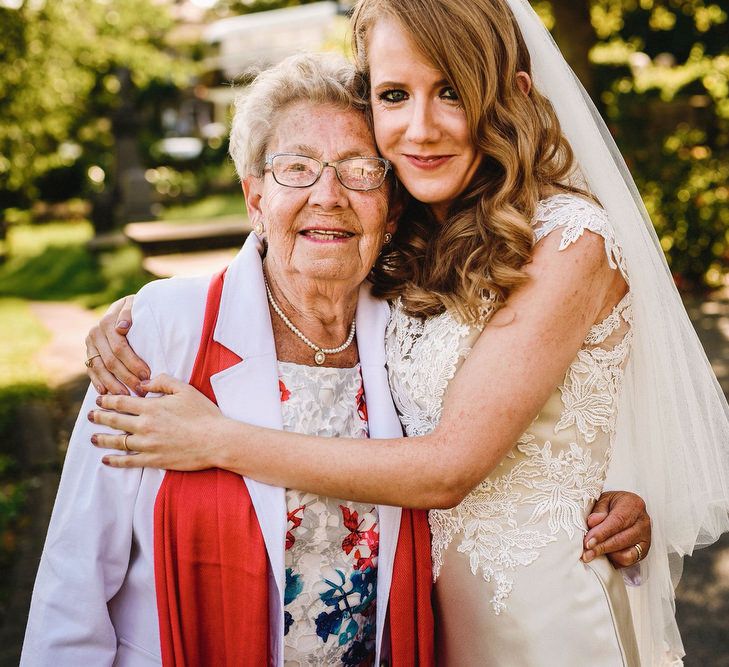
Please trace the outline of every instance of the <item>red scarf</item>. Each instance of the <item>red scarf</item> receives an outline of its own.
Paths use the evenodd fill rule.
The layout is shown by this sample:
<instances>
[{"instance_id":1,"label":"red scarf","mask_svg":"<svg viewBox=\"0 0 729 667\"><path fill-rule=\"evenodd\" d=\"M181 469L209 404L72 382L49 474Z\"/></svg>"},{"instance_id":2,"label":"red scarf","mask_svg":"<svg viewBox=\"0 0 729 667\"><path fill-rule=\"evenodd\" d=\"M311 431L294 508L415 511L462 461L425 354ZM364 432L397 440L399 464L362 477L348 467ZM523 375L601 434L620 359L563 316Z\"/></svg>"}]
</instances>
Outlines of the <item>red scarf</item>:
<instances>
[{"instance_id":1,"label":"red scarf","mask_svg":"<svg viewBox=\"0 0 729 667\"><path fill-rule=\"evenodd\" d=\"M164 667L262 667L270 663L268 558L261 530L245 482L241 476L224 470L214 469L198 472L167 471L157 496L154 512L154 562L162 657ZM430 538L426 512L403 510L391 588L389 612L392 667L433 666L433 621L431 598ZM241 358L213 340L224 280L224 271L213 278L208 293L201 341L189 383L215 403L210 376L240 362Z\"/></svg>"}]
</instances>

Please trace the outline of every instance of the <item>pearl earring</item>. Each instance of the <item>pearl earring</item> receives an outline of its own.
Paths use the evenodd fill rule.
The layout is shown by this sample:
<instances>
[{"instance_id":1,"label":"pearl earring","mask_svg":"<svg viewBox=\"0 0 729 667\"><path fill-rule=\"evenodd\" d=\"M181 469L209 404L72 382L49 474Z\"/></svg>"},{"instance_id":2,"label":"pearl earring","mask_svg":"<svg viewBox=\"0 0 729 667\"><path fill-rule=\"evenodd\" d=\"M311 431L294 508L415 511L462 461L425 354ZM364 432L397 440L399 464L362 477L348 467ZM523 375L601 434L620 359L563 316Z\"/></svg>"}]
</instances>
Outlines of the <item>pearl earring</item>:
<instances>
[{"instance_id":1,"label":"pearl earring","mask_svg":"<svg viewBox=\"0 0 729 667\"><path fill-rule=\"evenodd\" d=\"M386 245L390 243L392 239L392 234L388 232L386 232L384 236L384 244Z\"/></svg>"},{"instance_id":2,"label":"pearl earring","mask_svg":"<svg viewBox=\"0 0 729 667\"><path fill-rule=\"evenodd\" d=\"M264 227L262 222L258 221L253 227L253 230L258 237L262 237L262 236L264 232Z\"/></svg>"}]
</instances>

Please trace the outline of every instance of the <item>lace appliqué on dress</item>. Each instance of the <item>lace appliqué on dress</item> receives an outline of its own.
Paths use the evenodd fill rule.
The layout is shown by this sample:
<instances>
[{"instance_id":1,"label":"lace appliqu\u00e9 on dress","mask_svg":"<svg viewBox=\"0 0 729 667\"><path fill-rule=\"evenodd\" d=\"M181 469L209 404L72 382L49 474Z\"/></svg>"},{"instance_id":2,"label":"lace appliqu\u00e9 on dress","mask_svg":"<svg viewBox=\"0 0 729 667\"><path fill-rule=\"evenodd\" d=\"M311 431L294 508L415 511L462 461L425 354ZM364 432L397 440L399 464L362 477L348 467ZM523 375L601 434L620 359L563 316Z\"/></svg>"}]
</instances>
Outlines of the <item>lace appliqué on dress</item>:
<instances>
[{"instance_id":1,"label":"lace appliqu\u00e9 on dress","mask_svg":"<svg viewBox=\"0 0 729 667\"><path fill-rule=\"evenodd\" d=\"M538 242L557 228L562 228L562 237L559 250L563 250L576 241L587 231L591 231L603 237L607 256L611 269L619 268L627 281L627 272L622 252L615 238L613 228L605 211L596 204L582 197L566 193L552 196L539 202L533 219L535 241Z\"/></svg>"},{"instance_id":2,"label":"lace appliqu\u00e9 on dress","mask_svg":"<svg viewBox=\"0 0 729 667\"><path fill-rule=\"evenodd\" d=\"M468 555L471 572L493 583L491 604L496 615L504 611L515 582L509 573L533 563L548 544L557 540L560 532L571 538L584 531L586 510L600 494L607 469L617 414L618 398L630 347L631 297L629 292L603 321L593 326L559 388L562 410L550 427L556 437L539 441L533 433L526 432L489 478L481 482L456 508L429 512L432 540L434 580L439 576L446 550L459 533L462 537L457 550ZM440 419L444 393L460 362L468 355L474 332L447 313L422 321L409 317L395 304L388 334L388 360L393 391L408 436L431 432ZM610 266L623 269L622 256L606 214L596 205L578 196L558 195L539 203L534 221L536 241L560 227L562 231L561 251L578 240L586 229L603 236Z\"/></svg>"},{"instance_id":3,"label":"lace appliqu\u00e9 on dress","mask_svg":"<svg viewBox=\"0 0 729 667\"><path fill-rule=\"evenodd\" d=\"M560 388L564 409L555 429L555 433L575 425L587 444L592 444L600 431L609 436L611 446L617 417L617 402L622 383L624 365L627 360L632 339L631 323L632 319L631 297L629 292L605 320L592 327L581 350L569 368ZM608 349L598 346L622 326L627 327L621 340L612 348Z\"/></svg>"},{"instance_id":4,"label":"lace appliqu\u00e9 on dress","mask_svg":"<svg viewBox=\"0 0 729 667\"><path fill-rule=\"evenodd\" d=\"M432 431L440 421L442 409L442 401L449 382L454 376L460 361L467 356L470 348L463 346L463 341L471 332L471 326L456 321L448 311L426 319L415 318L405 313L399 299L392 306L386 336L390 380L401 422L408 436L424 435ZM422 387L427 387L427 391L422 391Z\"/></svg>"}]
</instances>

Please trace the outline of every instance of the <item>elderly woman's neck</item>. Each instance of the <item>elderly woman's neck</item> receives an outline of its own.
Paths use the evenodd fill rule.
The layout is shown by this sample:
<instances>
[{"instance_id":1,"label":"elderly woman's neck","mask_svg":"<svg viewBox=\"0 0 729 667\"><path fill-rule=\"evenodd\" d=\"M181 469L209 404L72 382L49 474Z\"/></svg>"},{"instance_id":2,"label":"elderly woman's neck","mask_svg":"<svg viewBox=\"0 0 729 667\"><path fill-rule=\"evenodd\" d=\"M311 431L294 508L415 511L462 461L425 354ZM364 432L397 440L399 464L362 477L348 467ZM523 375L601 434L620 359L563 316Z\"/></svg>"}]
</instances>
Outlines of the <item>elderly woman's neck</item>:
<instances>
[{"instance_id":1,"label":"elderly woman's neck","mask_svg":"<svg viewBox=\"0 0 729 667\"><path fill-rule=\"evenodd\" d=\"M359 286L332 279L312 279L299 276L280 276L266 271L266 278L274 301L294 326L315 343L323 347L335 347L341 345L348 335L356 310Z\"/></svg>"}]
</instances>

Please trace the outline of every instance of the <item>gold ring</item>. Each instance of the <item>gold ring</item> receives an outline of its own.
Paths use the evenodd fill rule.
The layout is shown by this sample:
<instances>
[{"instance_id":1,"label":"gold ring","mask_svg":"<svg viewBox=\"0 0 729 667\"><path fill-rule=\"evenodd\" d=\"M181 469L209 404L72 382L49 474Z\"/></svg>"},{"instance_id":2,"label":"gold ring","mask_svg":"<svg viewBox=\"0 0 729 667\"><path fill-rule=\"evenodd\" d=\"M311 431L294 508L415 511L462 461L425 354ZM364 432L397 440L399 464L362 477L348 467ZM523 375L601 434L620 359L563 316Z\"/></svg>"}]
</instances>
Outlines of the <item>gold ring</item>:
<instances>
[{"instance_id":1,"label":"gold ring","mask_svg":"<svg viewBox=\"0 0 729 667\"><path fill-rule=\"evenodd\" d=\"M643 556L643 551L640 545L641 544L635 544L633 548L636 550L637 554L637 561L635 562L639 562L642 560Z\"/></svg>"},{"instance_id":2,"label":"gold ring","mask_svg":"<svg viewBox=\"0 0 729 667\"><path fill-rule=\"evenodd\" d=\"M96 354L91 356L87 358L85 362L85 366L88 368L92 368L92 363L93 359L103 356L102 355L98 353Z\"/></svg>"},{"instance_id":3,"label":"gold ring","mask_svg":"<svg viewBox=\"0 0 729 667\"><path fill-rule=\"evenodd\" d=\"M128 446L127 444L127 440L130 434L131 433L125 433L124 437L123 438L123 449L127 452L129 452L130 451Z\"/></svg>"}]
</instances>

